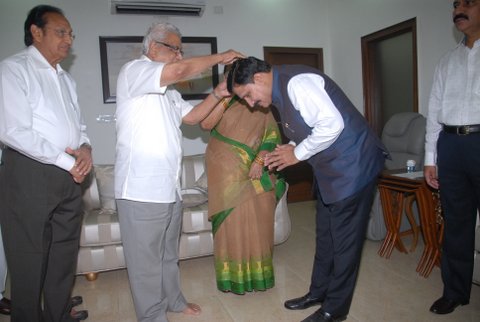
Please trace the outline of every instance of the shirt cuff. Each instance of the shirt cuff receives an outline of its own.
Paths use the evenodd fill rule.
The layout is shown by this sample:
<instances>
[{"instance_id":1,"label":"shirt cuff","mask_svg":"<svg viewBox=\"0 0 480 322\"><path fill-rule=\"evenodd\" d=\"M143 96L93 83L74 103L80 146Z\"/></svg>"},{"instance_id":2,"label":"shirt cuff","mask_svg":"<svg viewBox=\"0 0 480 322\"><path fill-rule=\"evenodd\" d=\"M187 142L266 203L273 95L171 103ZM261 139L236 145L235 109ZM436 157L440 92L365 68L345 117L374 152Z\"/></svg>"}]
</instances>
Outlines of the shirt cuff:
<instances>
[{"instance_id":1,"label":"shirt cuff","mask_svg":"<svg viewBox=\"0 0 480 322\"><path fill-rule=\"evenodd\" d=\"M427 166L436 166L436 153L434 152L426 152L425 155L424 165Z\"/></svg>"},{"instance_id":2,"label":"shirt cuff","mask_svg":"<svg viewBox=\"0 0 480 322\"><path fill-rule=\"evenodd\" d=\"M305 145L300 144L295 147L294 152L295 157L300 161L303 161L309 158L310 156L304 146Z\"/></svg>"},{"instance_id":3,"label":"shirt cuff","mask_svg":"<svg viewBox=\"0 0 480 322\"><path fill-rule=\"evenodd\" d=\"M75 158L65 153L61 153L63 154L60 154L56 161L55 165L69 172L74 166L75 164Z\"/></svg>"}]
</instances>

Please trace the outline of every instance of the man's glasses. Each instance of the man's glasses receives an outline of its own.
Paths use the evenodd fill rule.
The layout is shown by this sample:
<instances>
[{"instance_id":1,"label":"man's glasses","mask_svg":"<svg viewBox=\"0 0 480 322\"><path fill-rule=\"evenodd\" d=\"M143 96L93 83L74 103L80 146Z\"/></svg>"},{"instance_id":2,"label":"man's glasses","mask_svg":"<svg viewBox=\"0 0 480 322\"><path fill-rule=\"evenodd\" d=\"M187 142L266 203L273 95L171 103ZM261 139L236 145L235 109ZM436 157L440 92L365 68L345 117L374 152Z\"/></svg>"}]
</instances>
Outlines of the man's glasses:
<instances>
[{"instance_id":1,"label":"man's glasses","mask_svg":"<svg viewBox=\"0 0 480 322\"><path fill-rule=\"evenodd\" d=\"M181 47L174 46L163 42L158 41L154 41L158 44L162 45L166 47L177 54L179 54L183 56L184 53Z\"/></svg>"},{"instance_id":2,"label":"man's glasses","mask_svg":"<svg viewBox=\"0 0 480 322\"><path fill-rule=\"evenodd\" d=\"M58 37L63 39L64 38L67 36L71 39L74 40L75 38L75 36L71 30L70 32L64 29L60 29L48 28L48 27L45 29L50 29L54 31L54 32Z\"/></svg>"}]
</instances>

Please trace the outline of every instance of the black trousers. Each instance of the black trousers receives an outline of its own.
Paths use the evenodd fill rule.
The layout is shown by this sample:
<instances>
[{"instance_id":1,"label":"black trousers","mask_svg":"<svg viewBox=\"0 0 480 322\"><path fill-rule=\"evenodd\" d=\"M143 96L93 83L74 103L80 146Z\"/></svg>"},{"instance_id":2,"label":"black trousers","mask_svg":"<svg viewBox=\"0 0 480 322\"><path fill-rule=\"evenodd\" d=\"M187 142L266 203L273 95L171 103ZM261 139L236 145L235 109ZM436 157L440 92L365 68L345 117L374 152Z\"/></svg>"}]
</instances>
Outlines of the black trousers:
<instances>
[{"instance_id":1,"label":"black trousers","mask_svg":"<svg viewBox=\"0 0 480 322\"><path fill-rule=\"evenodd\" d=\"M370 213L373 201L377 179L375 179L354 195L335 203L326 205L321 201L320 195L317 191L316 236L316 250L312 274L310 290L313 296L324 299L322 309L334 316L347 315L350 308L357 276Z\"/></svg>"},{"instance_id":2,"label":"black trousers","mask_svg":"<svg viewBox=\"0 0 480 322\"><path fill-rule=\"evenodd\" d=\"M12 307L11 322L56 322L73 321L69 313L69 300L74 281L81 226L81 190L79 185L75 183L69 173L57 167L37 162L13 150L8 149L3 151L3 164L0 168L0 219L6 255L11 282L11 293Z\"/></svg>"},{"instance_id":3,"label":"black trousers","mask_svg":"<svg viewBox=\"0 0 480 322\"><path fill-rule=\"evenodd\" d=\"M465 135L450 134L441 132L437 143L438 159L438 171L440 196L445 226L441 265L444 288L443 296L449 299L458 301L462 303L468 303L470 296L474 263L474 253L475 231L477 212L480 206L480 133Z\"/></svg>"}]
</instances>

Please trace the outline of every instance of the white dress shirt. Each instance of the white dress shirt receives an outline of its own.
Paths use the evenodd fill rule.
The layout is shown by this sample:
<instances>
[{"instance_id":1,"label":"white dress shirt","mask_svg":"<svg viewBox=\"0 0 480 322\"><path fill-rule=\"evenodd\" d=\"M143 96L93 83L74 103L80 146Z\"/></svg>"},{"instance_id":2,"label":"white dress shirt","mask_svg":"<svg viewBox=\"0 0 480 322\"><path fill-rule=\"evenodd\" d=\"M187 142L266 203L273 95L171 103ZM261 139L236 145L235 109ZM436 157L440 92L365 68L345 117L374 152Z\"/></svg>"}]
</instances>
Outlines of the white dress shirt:
<instances>
[{"instance_id":1,"label":"white dress shirt","mask_svg":"<svg viewBox=\"0 0 480 322\"><path fill-rule=\"evenodd\" d=\"M463 41L443 57L437 66L435 71L432 89L429 101L426 131L425 156L425 165L436 165L437 152L436 148L438 137L443 125L452 125L457 126L475 124L480 124L480 40L477 40L471 49L465 46Z\"/></svg>"},{"instance_id":2,"label":"white dress shirt","mask_svg":"<svg viewBox=\"0 0 480 322\"><path fill-rule=\"evenodd\" d=\"M120 199L126 199L135 201L161 203L175 202L177 192L180 196L180 182L182 151L182 134L180 127L183 117L190 112L193 106L181 98L181 94L176 90L160 86L160 78L164 64L152 61L143 55L140 59L134 60L123 66L119 74L117 84L117 108L116 117L117 137L115 171L115 198Z\"/></svg>"},{"instance_id":3,"label":"white dress shirt","mask_svg":"<svg viewBox=\"0 0 480 322\"><path fill-rule=\"evenodd\" d=\"M342 132L344 127L343 119L340 113L331 100L324 88L325 82L322 76L315 74L305 73L294 76L289 80L287 88L288 95L293 105L300 113L303 119L307 125L313 128L311 134L295 147L294 154L298 160L305 160L331 146Z\"/></svg>"},{"instance_id":4,"label":"white dress shirt","mask_svg":"<svg viewBox=\"0 0 480 322\"><path fill-rule=\"evenodd\" d=\"M55 165L68 171L74 167L75 158L65 152L66 147L77 149L82 143L89 143L81 117L76 90L76 84L69 74L57 64L55 69L49 64L45 58L33 45L0 62L0 141L21 153L42 163Z\"/></svg>"}]
</instances>

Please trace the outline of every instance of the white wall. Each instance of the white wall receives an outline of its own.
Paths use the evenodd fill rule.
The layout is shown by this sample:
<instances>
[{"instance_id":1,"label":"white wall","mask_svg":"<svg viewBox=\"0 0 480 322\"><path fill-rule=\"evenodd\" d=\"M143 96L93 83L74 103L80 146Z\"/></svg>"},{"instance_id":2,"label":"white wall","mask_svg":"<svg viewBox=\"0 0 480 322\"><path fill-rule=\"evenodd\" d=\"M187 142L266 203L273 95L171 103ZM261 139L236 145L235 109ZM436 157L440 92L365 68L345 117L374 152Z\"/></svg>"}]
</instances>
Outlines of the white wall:
<instances>
[{"instance_id":1,"label":"white wall","mask_svg":"<svg viewBox=\"0 0 480 322\"><path fill-rule=\"evenodd\" d=\"M329 22L329 34L331 41L329 48L329 52L331 56L331 75L344 90L357 107L363 111L364 104L363 99L361 49L361 37L415 17L417 22L418 83L419 97L419 112L426 115L428 101L435 65L444 54L458 43L460 35L454 31L451 15L453 1L449 0L328 0L330 17Z\"/></svg>"},{"instance_id":2,"label":"white wall","mask_svg":"<svg viewBox=\"0 0 480 322\"><path fill-rule=\"evenodd\" d=\"M202 18L186 17L168 17L137 15L110 15L110 0L0 0L0 60L23 48L23 26L28 10L35 5L43 3L55 5L63 9L77 36L73 50L74 59L69 70L77 82L81 106L83 111L94 150L94 163L111 163L114 159L115 131L114 124L96 123L97 114L114 114L115 104L103 104L102 94L98 36L138 35L143 36L151 22L159 20L168 21L178 26L184 36L217 36L218 51L234 48L246 54L263 58L263 46L327 47L326 7L324 1L311 0L207 0L206 10ZM186 126L184 145L185 155L203 152L209 135L196 127ZM223 14L214 14L214 6L223 6Z\"/></svg>"},{"instance_id":3,"label":"white wall","mask_svg":"<svg viewBox=\"0 0 480 322\"><path fill-rule=\"evenodd\" d=\"M115 104L104 104L102 94L98 36L143 35L150 24L158 20L171 22L179 27L184 36L217 36L218 51L234 48L246 54L263 58L263 46L320 47L324 48L325 71L335 79L360 110L363 110L360 37L413 17L417 17L420 110L425 112L434 66L444 52L455 45L452 29L450 0L254 0L206 0L207 6L205 13L201 18L185 17L169 17L110 15L110 0L0 0L0 60L23 48L23 24L29 9L40 3L52 4L63 9L77 36L74 45L72 59L61 65L68 68L77 82L80 101L94 149L94 163L110 163L114 161L115 131L114 124L97 123L96 118L99 114L114 114ZM185 126L184 131L184 147L186 155L203 152L208 136L197 127ZM223 7L223 14L214 14L214 6Z\"/></svg>"}]
</instances>

